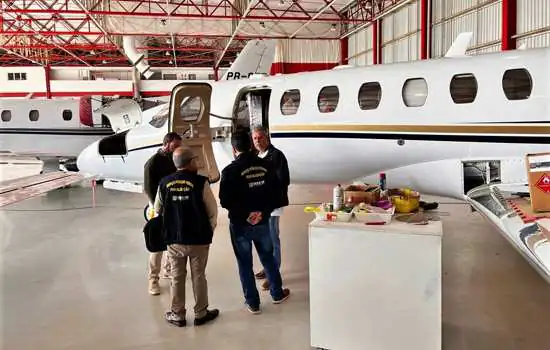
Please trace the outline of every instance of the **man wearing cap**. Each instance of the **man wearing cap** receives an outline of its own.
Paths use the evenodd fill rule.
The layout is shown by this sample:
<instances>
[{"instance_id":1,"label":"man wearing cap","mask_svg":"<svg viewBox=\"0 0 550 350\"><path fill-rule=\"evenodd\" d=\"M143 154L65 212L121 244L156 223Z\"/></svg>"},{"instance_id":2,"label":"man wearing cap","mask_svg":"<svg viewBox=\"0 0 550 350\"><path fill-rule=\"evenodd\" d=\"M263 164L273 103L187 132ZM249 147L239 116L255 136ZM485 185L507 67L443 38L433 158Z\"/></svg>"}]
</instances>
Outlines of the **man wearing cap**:
<instances>
[{"instance_id":1,"label":"man wearing cap","mask_svg":"<svg viewBox=\"0 0 550 350\"><path fill-rule=\"evenodd\" d=\"M219 309L208 310L208 291L205 273L208 257L209 249L217 222L217 203L209 185L208 178L198 174L197 158L189 149L180 147L173 152L173 159L177 171L161 180L155 201L155 212L163 217L163 232L167 248L167 254L171 267L171 298L170 309L165 314L165 320L170 323L181 327L186 325L185 288L187 259L189 259L193 289L195 300L194 315L194 324L198 326L213 320L219 315Z\"/></svg>"}]
</instances>

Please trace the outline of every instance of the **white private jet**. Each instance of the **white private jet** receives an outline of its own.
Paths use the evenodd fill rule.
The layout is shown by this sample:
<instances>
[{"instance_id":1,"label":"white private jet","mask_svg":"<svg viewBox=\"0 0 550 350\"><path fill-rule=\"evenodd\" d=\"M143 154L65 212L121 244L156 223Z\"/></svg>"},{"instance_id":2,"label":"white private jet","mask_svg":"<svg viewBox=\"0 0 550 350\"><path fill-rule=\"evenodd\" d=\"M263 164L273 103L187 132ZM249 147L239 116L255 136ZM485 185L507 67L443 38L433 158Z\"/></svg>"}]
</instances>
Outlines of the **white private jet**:
<instances>
[{"instance_id":1,"label":"white private jet","mask_svg":"<svg viewBox=\"0 0 550 350\"><path fill-rule=\"evenodd\" d=\"M165 102L142 112L139 105L133 100L116 100L100 112L107 115L115 129L83 126L82 119L74 116L70 106L78 102L63 100L17 100L17 106L21 107L16 110L9 108L11 102L0 100L1 121L0 130L0 164L10 174L4 174L0 180L0 207L82 180L82 175L74 173L59 172L59 157L75 157L93 141L121 131L125 136L132 128L143 123L157 125L159 119L151 120L152 115L157 117L167 114L169 105ZM222 79L226 81L233 80L245 80L252 77L268 75L275 56L276 40L251 40L245 46ZM23 161L17 160L12 154L37 156L43 160L34 159ZM76 160L71 163L70 159L63 164L67 170L76 170ZM37 166L54 170L54 174L38 174ZM24 179L13 180L13 174L26 174ZM213 81L195 81L194 84L213 84ZM62 113L63 118L48 118ZM43 115L47 111L46 118L39 119L37 115ZM1 183L3 179L13 181L9 183ZM114 140L119 137L114 135Z\"/></svg>"},{"instance_id":2,"label":"white private jet","mask_svg":"<svg viewBox=\"0 0 550 350\"><path fill-rule=\"evenodd\" d=\"M465 55L471 33L463 33L455 42L445 58L402 63L339 69L260 78L243 81L225 81L213 83L181 83L173 89L168 110L158 111L150 123L93 143L80 154L77 163L81 172L124 183L142 184L144 162L159 149L165 132L176 131L185 136L184 142L198 153L205 173L213 183L220 178L220 169L233 160L229 136L233 130L261 125L268 128L274 144L285 153L289 163L292 183L339 183L385 172L390 187L411 187L423 193L466 200L494 224L543 276L550 282L550 237L542 238L543 219L525 223L502 199L502 191L527 193L526 154L550 151L550 48L511 51L472 56ZM539 234L537 244L525 243L528 235ZM500 195L494 195L500 186Z\"/></svg>"},{"instance_id":3,"label":"white private jet","mask_svg":"<svg viewBox=\"0 0 550 350\"><path fill-rule=\"evenodd\" d=\"M134 99L116 99L100 108L94 107L95 101L89 97L78 99L0 99L0 151L6 151L18 155L45 157L59 157L76 158L84 148L93 142L99 140L116 132L120 132L150 121L146 116L152 113L143 114L142 107ZM223 76L222 80L246 79L254 74L261 74L268 75L274 59L277 40L250 40L241 51L237 58ZM93 119L93 115L103 115L108 119L110 127L98 126L98 121ZM161 98L156 107L167 104L168 98L163 102ZM214 81L194 81L202 83L211 83ZM167 87L174 83L166 80Z\"/></svg>"},{"instance_id":4,"label":"white private jet","mask_svg":"<svg viewBox=\"0 0 550 350\"><path fill-rule=\"evenodd\" d=\"M277 40L250 40L241 51L230 67L221 78L221 80L228 80L247 79L254 75L269 75L274 58ZM169 101L169 96L151 99L144 99L145 105L150 105L151 107L146 109L141 107L139 103L132 99L118 99L113 101L94 111L100 113L108 119L113 131L116 133L122 132L142 124L150 122L152 116L156 115L156 112L148 113L148 109L164 105ZM212 83L212 80L194 80L195 84L200 82Z\"/></svg>"}]
</instances>

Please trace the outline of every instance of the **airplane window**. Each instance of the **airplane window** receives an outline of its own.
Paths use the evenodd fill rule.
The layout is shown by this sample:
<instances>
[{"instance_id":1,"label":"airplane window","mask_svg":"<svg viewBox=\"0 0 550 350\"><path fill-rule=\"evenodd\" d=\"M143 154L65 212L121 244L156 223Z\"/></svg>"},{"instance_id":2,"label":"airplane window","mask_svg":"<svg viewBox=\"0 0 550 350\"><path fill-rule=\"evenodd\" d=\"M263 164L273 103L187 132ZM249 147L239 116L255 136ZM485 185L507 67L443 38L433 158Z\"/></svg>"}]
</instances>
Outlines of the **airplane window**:
<instances>
[{"instance_id":1,"label":"airplane window","mask_svg":"<svg viewBox=\"0 0 550 350\"><path fill-rule=\"evenodd\" d=\"M300 91L297 89L293 89L285 91L281 98L280 106L282 115L292 115L296 114L300 104Z\"/></svg>"},{"instance_id":2,"label":"airplane window","mask_svg":"<svg viewBox=\"0 0 550 350\"><path fill-rule=\"evenodd\" d=\"M358 101L359 105L362 110L367 110L376 109L380 103L381 97L381 85L377 82L370 82L362 84L358 94Z\"/></svg>"},{"instance_id":3,"label":"airplane window","mask_svg":"<svg viewBox=\"0 0 550 350\"><path fill-rule=\"evenodd\" d=\"M156 128L160 128L164 126L167 121L169 117L169 104L165 104L167 105L163 108L154 116L152 118L149 122L150 125Z\"/></svg>"},{"instance_id":4,"label":"airplane window","mask_svg":"<svg viewBox=\"0 0 550 350\"><path fill-rule=\"evenodd\" d=\"M63 120L68 121L70 121L72 118L72 111L70 110L64 110L62 116L63 116Z\"/></svg>"},{"instance_id":5,"label":"airplane window","mask_svg":"<svg viewBox=\"0 0 550 350\"><path fill-rule=\"evenodd\" d=\"M29 113L29 117L30 121L34 122L38 121L39 117L39 113L38 110L31 110Z\"/></svg>"},{"instance_id":6,"label":"airplane window","mask_svg":"<svg viewBox=\"0 0 550 350\"><path fill-rule=\"evenodd\" d=\"M1 114L1 118L2 122L7 122L11 121L11 111L9 110L3 110Z\"/></svg>"},{"instance_id":7,"label":"airplane window","mask_svg":"<svg viewBox=\"0 0 550 350\"><path fill-rule=\"evenodd\" d=\"M322 88L318 96L318 108L321 113L325 113L334 112L338 104L339 98L339 91L337 86L327 86Z\"/></svg>"},{"instance_id":8,"label":"airplane window","mask_svg":"<svg viewBox=\"0 0 550 350\"><path fill-rule=\"evenodd\" d=\"M194 97L189 97L183 100L180 109L180 115L183 120L189 122L196 121L199 119L202 105L200 96L192 96Z\"/></svg>"},{"instance_id":9,"label":"airplane window","mask_svg":"<svg viewBox=\"0 0 550 350\"><path fill-rule=\"evenodd\" d=\"M427 98L428 90L427 84L425 79L421 78L412 78L406 80L403 86L402 91L402 97L404 102L407 107L419 107L424 105Z\"/></svg>"},{"instance_id":10,"label":"airplane window","mask_svg":"<svg viewBox=\"0 0 550 350\"><path fill-rule=\"evenodd\" d=\"M503 89L506 96L508 100L520 100L527 99L530 97L532 90L532 81L531 76L526 69L511 69L506 71L503 75L502 82Z\"/></svg>"},{"instance_id":11,"label":"airplane window","mask_svg":"<svg viewBox=\"0 0 550 350\"><path fill-rule=\"evenodd\" d=\"M472 103L475 99L477 94L478 88L477 80L473 74L469 73L463 74L457 74L453 76L450 85L450 93L453 100L456 104Z\"/></svg>"}]
</instances>

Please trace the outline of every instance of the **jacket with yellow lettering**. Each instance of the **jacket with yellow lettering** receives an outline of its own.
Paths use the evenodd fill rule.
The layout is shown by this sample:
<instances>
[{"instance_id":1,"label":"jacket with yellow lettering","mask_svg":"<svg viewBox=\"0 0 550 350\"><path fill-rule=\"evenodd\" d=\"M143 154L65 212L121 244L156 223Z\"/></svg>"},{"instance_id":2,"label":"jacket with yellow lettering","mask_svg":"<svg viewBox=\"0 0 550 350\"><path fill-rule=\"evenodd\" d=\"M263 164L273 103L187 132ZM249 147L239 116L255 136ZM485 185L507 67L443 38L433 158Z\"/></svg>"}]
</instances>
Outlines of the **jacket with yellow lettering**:
<instances>
[{"instance_id":1,"label":"jacket with yellow lettering","mask_svg":"<svg viewBox=\"0 0 550 350\"><path fill-rule=\"evenodd\" d=\"M212 208L208 203L208 196L213 196L209 187L208 178L186 170L178 170L177 172L162 179L159 186L157 203L160 206L159 211L163 218L164 236L166 244L201 245L211 244L213 235L217 213L217 208Z\"/></svg>"},{"instance_id":2,"label":"jacket with yellow lettering","mask_svg":"<svg viewBox=\"0 0 550 350\"><path fill-rule=\"evenodd\" d=\"M281 206L281 185L272 162L260 158L251 152L245 152L238 155L234 161L222 170L219 192L220 203L222 207L228 210L231 223L239 225L249 225L246 220L251 212L257 211L262 212L262 220L257 224L267 224L272 211Z\"/></svg>"}]
</instances>

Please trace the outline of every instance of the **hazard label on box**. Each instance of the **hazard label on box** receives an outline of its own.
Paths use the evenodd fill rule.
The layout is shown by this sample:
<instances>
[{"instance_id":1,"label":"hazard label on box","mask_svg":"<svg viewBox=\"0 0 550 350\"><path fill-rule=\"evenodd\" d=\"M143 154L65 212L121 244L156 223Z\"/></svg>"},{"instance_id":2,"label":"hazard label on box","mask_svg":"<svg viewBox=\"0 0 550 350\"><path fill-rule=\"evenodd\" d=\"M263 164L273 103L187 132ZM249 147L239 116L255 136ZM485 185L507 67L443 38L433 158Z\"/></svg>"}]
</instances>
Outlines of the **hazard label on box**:
<instances>
[{"instance_id":1,"label":"hazard label on box","mask_svg":"<svg viewBox=\"0 0 550 350\"><path fill-rule=\"evenodd\" d=\"M537 181L536 186L538 188L544 192L546 193L550 193L550 176L547 174L545 174Z\"/></svg>"}]
</instances>

